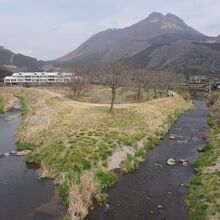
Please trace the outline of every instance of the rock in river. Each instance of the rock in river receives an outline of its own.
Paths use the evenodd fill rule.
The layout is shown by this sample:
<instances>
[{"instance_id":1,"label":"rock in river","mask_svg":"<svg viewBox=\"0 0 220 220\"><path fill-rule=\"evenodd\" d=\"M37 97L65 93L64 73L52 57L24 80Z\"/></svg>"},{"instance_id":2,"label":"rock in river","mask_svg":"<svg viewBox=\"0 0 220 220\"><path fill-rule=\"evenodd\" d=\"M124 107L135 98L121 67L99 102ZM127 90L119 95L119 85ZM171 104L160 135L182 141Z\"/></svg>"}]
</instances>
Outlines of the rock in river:
<instances>
[{"instance_id":1,"label":"rock in river","mask_svg":"<svg viewBox=\"0 0 220 220\"><path fill-rule=\"evenodd\" d=\"M173 134L170 134L169 137L169 139L173 140L177 138L177 135Z\"/></svg>"},{"instance_id":2,"label":"rock in river","mask_svg":"<svg viewBox=\"0 0 220 220\"><path fill-rule=\"evenodd\" d=\"M10 151L10 153L11 155L15 155L16 153L16 151Z\"/></svg>"},{"instance_id":3,"label":"rock in river","mask_svg":"<svg viewBox=\"0 0 220 220\"><path fill-rule=\"evenodd\" d=\"M170 166L174 166L176 163L176 161L172 158L170 158L167 160L167 164Z\"/></svg>"},{"instance_id":4,"label":"rock in river","mask_svg":"<svg viewBox=\"0 0 220 220\"><path fill-rule=\"evenodd\" d=\"M29 150L22 150L24 151L20 151L16 152L16 156L24 156L32 152Z\"/></svg>"},{"instance_id":5,"label":"rock in river","mask_svg":"<svg viewBox=\"0 0 220 220\"><path fill-rule=\"evenodd\" d=\"M180 159L177 161L181 164L186 163L184 162L189 162L185 159Z\"/></svg>"},{"instance_id":6,"label":"rock in river","mask_svg":"<svg viewBox=\"0 0 220 220\"><path fill-rule=\"evenodd\" d=\"M184 166L188 166L189 164L188 160L184 159L179 159L178 162Z\"/></svg>"},{"instance_id":7,"label":"rock in river","mask_svg":"<svg viewBox=\"0 0 220 220\"><path fill-rule=\"evenodd\" d=\"M199 147L197 151L201 153L201 152L205 152L205 149L201 147L200 148Z\"/></svg>"},{"instance_id":8,"label":"rock in river","mask_svg":"<svg viewBox=\"0 0 220 220\"><path fill-rule=\"evenodd\" d=\"M157 208L160 209L165 208L161 205L158 205Z\"/></svg>"}]
</instances>

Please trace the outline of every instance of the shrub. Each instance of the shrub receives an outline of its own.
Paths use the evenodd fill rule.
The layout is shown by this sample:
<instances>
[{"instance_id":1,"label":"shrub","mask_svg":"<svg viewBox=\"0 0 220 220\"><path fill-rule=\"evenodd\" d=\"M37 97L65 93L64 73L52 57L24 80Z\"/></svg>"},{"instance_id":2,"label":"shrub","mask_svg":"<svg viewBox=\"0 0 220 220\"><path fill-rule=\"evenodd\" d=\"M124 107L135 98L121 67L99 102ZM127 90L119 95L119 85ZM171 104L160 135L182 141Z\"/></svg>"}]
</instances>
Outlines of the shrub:
<instances>
[{"instance_id":1,"label":"shrub","mask_svg":"<svg viewBox=\"0 0 220 220\"><path fill-rule=\"evenodd\" d=\"M117 177L115 173L111 172L100 171L96 173L95 177L98 183L102 189L104 189L112 187L116 182L117 181Z\"/></svg>"},{"instance_id":2,"label":"shrub","mask_svg":"<svg viewBox=\"0 0 220 220\"><path fill-rule=\"evenodd\" d=\"M106 193L101 193L97 195L96 198L97 202L99 205L103 205L107 203L108 199L108 194Z\"/></svg>"}]
</instances>

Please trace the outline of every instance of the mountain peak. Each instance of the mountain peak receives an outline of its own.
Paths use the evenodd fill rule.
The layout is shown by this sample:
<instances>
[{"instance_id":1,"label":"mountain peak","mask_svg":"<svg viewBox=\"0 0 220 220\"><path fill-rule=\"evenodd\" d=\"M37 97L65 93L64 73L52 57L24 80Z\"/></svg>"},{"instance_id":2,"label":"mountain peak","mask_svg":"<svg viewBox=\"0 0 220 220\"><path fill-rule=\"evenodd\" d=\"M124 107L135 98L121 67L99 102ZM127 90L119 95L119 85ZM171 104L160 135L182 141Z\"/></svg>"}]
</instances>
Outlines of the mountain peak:
<instances>
[{"instance_id":1,"label":"mountain peak","mask_svg":"<svg viewBox=\"0 0 220 220\"><path fill-rule=\"evenodd\" d=\"M173 17L176 18L180 18L175 15L171 13L168 13L164 16L166 17L170 18L168 17L173 18Z\"/></svg>"},{"instance_id":2,"label":"mountain peak","mask_svg":"<svg viewBox=\"0 0 220 220\"><path fill-rule=\"evenodd\" d=\"M127 27L123 29L113 30L113 29L101 32L95 35L89 39L79 47L75 50L64 56L58 59L57 61L74 62L76 63L81 62L90 63L95 66L106 63L110 63L122 58L131 56L138 53L142 50L145 49L155 42L174 42L180 40L186 39L193 40L199 40L205 36L201 34L192 28L186 25L181 19L174 15L170 13L164 15L157 12L152 12L148 17L137 23Z\"/></svg>"},{"instance_id":3,"label":"mountain peak","mask_svg":"<svg viewBox=\"0 0 220 220\"><path fill-rule=\"evenodd\" d=\"M159 18L163 18L164 17L163 14L156 12L154 12L150 14L148 18L150 19Z\"/></svg>"},{"instance_id":4,"label":"mountain peak","mask_svg":"<svg viewBox=\"0 0 220 220\"><path fill-rule=\"evenodd\" d=\"M177 16L171 13L168 13L165 15L162 14L157 12L152 12L154 13L151 13L147 19L148 21L149 19L151 23L158 22L166 22L166 21L178 24L185 24L184 21Z\"/></svg>"},{"instance_id":5,"label":"mountain peak","mask_svg":"<svg viewBox=\"0 0 220 220\"><path fill-rule=\"evenodd\" d=\"M185 24L184 21L177 16L171 13L167 13L169 14L166 14L165 18L170 21L181 24Z\"/></svg>"}]
</instances>

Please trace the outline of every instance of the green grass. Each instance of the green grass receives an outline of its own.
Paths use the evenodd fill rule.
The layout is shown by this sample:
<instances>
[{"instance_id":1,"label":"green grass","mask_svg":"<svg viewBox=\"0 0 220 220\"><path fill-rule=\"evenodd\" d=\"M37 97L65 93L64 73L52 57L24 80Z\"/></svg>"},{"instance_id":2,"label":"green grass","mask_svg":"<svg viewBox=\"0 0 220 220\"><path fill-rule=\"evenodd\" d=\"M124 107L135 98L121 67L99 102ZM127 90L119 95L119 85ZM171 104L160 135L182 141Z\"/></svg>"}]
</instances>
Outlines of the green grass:
<instances>
[{"instance_id":1,"label":"green grass","mask_svg":"<svg viewBox=\"0 0 220 220\"><path fill-rule=\"evenodd\" d=\"M134 154L128 154L126 160L122 161L121 166L123 172L127 173L132 172L138 168L140 163L144 161L146 157L147 152L152 149L157 145L159 144L161 140L174 123L179 117L183 111L177 110L168 116L168 118L161 127L165 128L163 129L159 132L155 133L155 136L151 136L147 138L147 142L144 146L143 148L139 149L136 150Z\"/></svg>"},{"instance_id":2,"label":"green grass","mask_svg":"<svg viewBox=\"0 0 220 220\"><path fill-rule=\"evenodd\" d=\"M105 189L110 188L116 183L117 179L117 177L115 173L111 172L108 172L100 171L96 173L95 176L95 177L97 181L101 187L101 189Z\"/></svg>"},{"instance_id":3,"label":"green grass","mask_svg":"<svg viewBox=\"0 0 220 220\"><path fill-rule=\"evenodd\" d=\"M117 118L116 122L114 118L107 122L104 122L94 126L94 124L86 125L79 128L71 129L71 125L59 124L59 128L68 132L62 134L62 137L56 135L57 125L50 127L51 132L49 134L51 142L49 146L33 152L28 158L28 160L33 160L40 164L45 163L55 166L58 173L68 171L80 173L93 167L99 167L101 165L105 167L107 166L107 160L109 156L111 156L114 150L123 146L137 147L138 141L145 137L144 128L148 124L144 123L144 118L133 113L135 112L125 109L120 110L116 110L113 117ZM38 135L39 144L44 146L48 141L45 135L46 130L42 130ZM134 135L129 135L127 132L131 127L136 128ZM22 146L22 149L31 145L26 144L22 145L20 143L18 147ZM63 151L65 151L65 155L61 157ZM63 140L68 140L64 144Z\"/></svg>"},{"instance_id":4,"label":"green grass","mask_svg":"<svg viewBox=\"0 0 220 220\"><path fill-rule=\"evenodd\" d=\"M216 220L220 218L220 205L219 201L220 197L220 170L214 170L210 171L210 167L211 168L220 162L220 141L217 137L217 134L220 134L220 125L216 117L220 117L216 115L211 115L208 119L208 123L211 127L211 130L209 138L209 142L205 146L205 151L199 158L195 165L196 175L192 180L189 185L189 193L187 199L187 203L189 214L191 220L208 220L211 218L216 219ZM216 111L220 112L220 109Z\"/></svg>"},{"instance_id":5,"label":"green grass","mask_svg":"<svg viewBox=\"0 0 220 220\"><path fill-rule=\"evenodd\" d=\"M0 114L4 114L4 100L2 96L0 96Z\"/></svg>"}]
</instances>

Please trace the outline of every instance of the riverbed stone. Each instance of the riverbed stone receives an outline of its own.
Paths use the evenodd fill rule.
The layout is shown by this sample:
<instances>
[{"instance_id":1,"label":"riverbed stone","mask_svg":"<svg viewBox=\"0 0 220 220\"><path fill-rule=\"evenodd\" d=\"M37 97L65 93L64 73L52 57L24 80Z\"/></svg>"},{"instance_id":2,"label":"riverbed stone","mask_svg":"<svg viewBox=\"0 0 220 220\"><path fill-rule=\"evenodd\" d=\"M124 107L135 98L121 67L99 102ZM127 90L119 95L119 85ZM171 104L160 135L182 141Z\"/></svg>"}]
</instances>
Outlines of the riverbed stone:
<instances>
[{"instance_id":1,"label":"riverbed stone","mask_svg":"<svg viewBox=\"0 0 220 220\"><path fill-rule=\"evenodd\" d=\"M186 144L188 142L185 138L185 140L179 140L177 141L179 144L184 143Z\"/></svg>"},{"instance_id":2,"label":"riverbed stone","mask_svg":"<svg viewBox=\"0 0 220 220\"><path fill-rule=\"evenodd\" d=\"M205 149L202 147L200 147L200 149L199 147L197 151L201 153L201 152L205 152Z\"/></svg>"},{"instance_id":3,"label":"riverbed stone","mask_svg":"<svg viewBox=\"0 0 220 220\"><path fill-rule=\"evenodd\" d=\"M11 155L15 155L16 153L16 151L10 151L10 153Z\"/></svg>"},{"instance_id":4,"label":"riverbed stone","mask_svg":"<svg viewBox=\"0 0 220 220\"><path fill-rule=\"evenodd\" d=\"M106 209L108 210L110 206L109 204L106 204Z\"/></svg>"},{"instance_id":5,"label":"riverbed stone","mask_svg":"<svg viewBox=\"0 0 220 220\"><path fill-rule=\"evenodd\" d=\"M172 166L173 166L177 163L176 162L173 158L169 158L167 161L167 165Z\"/></svg>"},{"instance_id":6,"label":"riverbed stone","mask_svg":"<svg viewBox=\"0 0 220 220\"><path fill-rule=\"evenodd\" d=\"M32 150L22 150L24 151L20 151L16 152L16 156L24 156L32 152L30 151Z\"/></svg>"},{"instance_id":7,"label":"riverbed stone","mask_svg":"<svg viewBox=\"0 0 220 220\"><path fill-rule=\"evenodd\" d=\"M188 166L190 164L187 162L183 162L183 166Z\"/></svg>"},{"instance_id":8,"label":"riverbed stone","mask_svg":"<svg viewBox=\"0 0 220 220\"><path fill-rule=\"evenodd\" d=\"M5 156L7 157L11 155L8 153L4 153L4 157Z\"/></svg>"},{"instance_id":9,"label":"riverbed stone","mask_svg":"<svg viewBox=\"0 0 220 220\"><path fill-rule=\"evenodd\" d=\"M177 138L177 135L175 134L170 134L169 137L169 139L173 140Z\"/></svg>"},{"instance_id":10,"label":"riverbed stone","mask_svg":"<svg viewBox=\"0 0 220 220\"><path fill-rule=\"evenodd\" d=\"M184 159L179 159L178 162L184 166L188 166L189 164L188 160Z\"/></svg>"},{"instance_id":11,"label":"riverbed stone","mask_svg":"<svg viewBox=\"0 0 220 220\"><path fill-rule=\"evenodd\" d=\"M162 209L164 207L162 205L158 205L157 207L158 209Z\"/></svg>"},{"instance_id":12,"label":"riverbed stone","mask_svg":"<svg viewBox=\"0 0 220 220\"><path fill-rule=\"evenodd\" d=\"M4 119L6 120L4 121L11 121L18 118L19 116L19 114L12 114L14 115L10 115Z\"/></svg>"}]
</instances>

